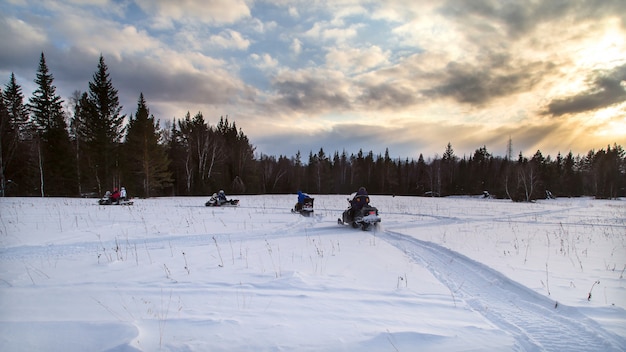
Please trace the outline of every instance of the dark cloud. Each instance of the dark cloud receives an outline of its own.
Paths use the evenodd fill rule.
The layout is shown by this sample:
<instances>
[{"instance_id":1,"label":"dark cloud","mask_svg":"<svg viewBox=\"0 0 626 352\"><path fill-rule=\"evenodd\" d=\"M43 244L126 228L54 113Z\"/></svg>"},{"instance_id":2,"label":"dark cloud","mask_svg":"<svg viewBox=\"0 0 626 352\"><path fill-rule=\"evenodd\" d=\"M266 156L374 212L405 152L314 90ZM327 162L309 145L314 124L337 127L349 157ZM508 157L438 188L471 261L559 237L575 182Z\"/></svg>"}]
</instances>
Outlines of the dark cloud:
<instances>
[{"instance_id":1,"label":"dark cloud","mask_svg":"<svg viewBox=\"0 0 626 352\"><path fill-rule=\"evenodd\" d=\"M444 71L440 72L440 83L434 87L421 91L425 96L442 98L449 97L461 103L480 106L487 103L493 99L532 89L545 73L551 69L551 65L542 62L530 63L520 63L510 62L508 57L500 55L493 55L485 58L479 66L467 63L453 62L449 63Z\"/></svg>"},{"instance_id":2,"label":"dark cloud","mask_svg":"<svg viewBox=\"0 0 626 352\"><path fill-rule=\"evenodd\" d=\"M311 75L304 76L306 77L281 78L281 80L275 80L272 84L277 93L277 97L275 103L286 107L292 110L303 112L322 112L330 110L344 110L349 109L350 105L349 97L340 88L343 84L334 79L327 77L315 77Z\"/></svg>"},{"instance_id":3,"label":"dark cloud","mask_svg":"<svg viewBox=\"0 0 626 352\"><path fill-rule=\"evenodd\" d=\"M622 0L581 0L577 1L563 0L557 0L530 2L497 1L487 0L463 1L449 0L440 7L440 13L447 17L453 18L461 30L473 41L486 39L486 36L502 36L512 39L520 37L534 30L537 25L544 22L558 20L564 23L601 19L607 17L618 17L622 19L622 24L626 27L626 3ZM499 30L504 27L504 31Z\"/></svg>"},{"instance_id":4,"label":"dark cloud","mask_svg":"<svg viewBox=\"0 0 626 352\"><path fill-rule=\"evenodd\" d=\"M45 37L41 32L30 27L18 19L5 17L0 7L0 48L0 71L3 75L0 82L8 81L11 72L15 73L19 84L23 86L25 82L20 82L20 78L34 79L36 70L37 70L41 52L50 50L51 46L46 42Z\"/></svg>"},{"instance_id":5,"label":"dark cloud","mask_svg":"<svg viewBox=\"0 0 626 352\"><path fill-rule=\"evenodd\" d=\"M152 62L144 58L139 59L127 59L109 64L111 69L116 73L111 76L122 86L130 92L134 92L138 98L140 92L162 102L190 103L199 104L227 104L231 98L237 94L238 84L236 79L217 68L213 71L203 72L184 70L178 70L166 67L163 63Z\"/></svg>"},{"instance_id":6,"label":"dark cloud","mask_svg":"<svg viewBox=\"0 0 626 352\"><path fill-rule=\"evenodd\" d=\"M609 72L602 72L596 73L589 79L591 88L585 91L575 95L563 98L553 100L548 104L544 113L549 115L556 116L592 111L608 107L612 105L621 103L626 101L626 64L614 69Z\"/></svg>"},{"instance_id":7,"label":"dark cloud","mask_svg":"<svg viewBox=\"0 0 626 352\"><path fill-rule=\"evenodd\" d=\"M386 83L364 88L364 93L357 99L366 106L375 109L400 108L404 108L416 104L418 101L418 97L414 89L387 83Z\"/></svg>"},{"instance_id":8,"label":"dark cloud","mask_svg":"<svg viewBox=\"0 0 626 352\"><path fill-rule=\"evenodd\" d=\"M485 0L478 0L476 1L449 1L440 8L440 12L446 16L454 19L458 26L466 29L465 34L470 36L477 32L485 34L492 34L497 32L496 23L503 23L507 26L509 35L524 31L529 27L528 21L531 17L528 15L530 10L528 4L521 3Z\"/></svg>"},{"instance_id":9,"label":"dark cloud","mask_svg":"<svg viewBox=\"0 0 626 352\"><path fill-rule=\"evenodd\" d=\"M243 92L249 95L249 91L238 79L219 67L203 71L195 71L170 67L167 62L159 62L143 57L119 57L103 54L113 86L117 89L125 113L133 113L140 93L143 93L149 106L152 102L197 105L226 105L241 96ZM75 91L85 92L97 69L100 54L81 50L74 47L66 49L50 47L44 54L49 68L55 79L54 84L58 87L57 92L66 100ZM15 66L27 81L17 83L28 87L35 76L41 52L33 51L28 55L32 56L27 67ZM168 118L173 116L160 116L158 109L151 109L155 116ZM26 96L32 92L25 91ZM180 111L181 115L187 111Z\"/></svg>"}]
</instances>

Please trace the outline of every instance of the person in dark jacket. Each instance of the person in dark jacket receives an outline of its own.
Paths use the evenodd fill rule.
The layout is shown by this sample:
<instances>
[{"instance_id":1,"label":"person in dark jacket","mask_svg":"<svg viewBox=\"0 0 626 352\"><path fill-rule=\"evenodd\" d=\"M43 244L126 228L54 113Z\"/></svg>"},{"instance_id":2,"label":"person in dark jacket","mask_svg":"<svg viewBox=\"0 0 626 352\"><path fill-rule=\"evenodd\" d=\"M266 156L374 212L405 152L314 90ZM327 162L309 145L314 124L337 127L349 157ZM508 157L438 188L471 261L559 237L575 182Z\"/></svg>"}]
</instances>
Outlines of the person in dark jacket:
<instances>
[{"instance_id":1,"label":"person in dark jacket","mask_svg":"<svg viewBox=\"0 0 626 352\"><path fill-rule=\"evenodd\" d=\"M218 204L221 205L226 203L227 202L227 198L225 194L224 190L220 190L218 193Z\"/></svg>"},{"instance_id":2,"label":"person in dark jacket","mask_svg":"<svg viewBox=\"0 0 626 352\"><path fill-rule=\"evenodd\" d=\"M356 194L353 198L351 202L351 213L352 217L360 211L365 205L369 204L369 197L365 187L360 187Z\"/></svg>"}]
</instances>

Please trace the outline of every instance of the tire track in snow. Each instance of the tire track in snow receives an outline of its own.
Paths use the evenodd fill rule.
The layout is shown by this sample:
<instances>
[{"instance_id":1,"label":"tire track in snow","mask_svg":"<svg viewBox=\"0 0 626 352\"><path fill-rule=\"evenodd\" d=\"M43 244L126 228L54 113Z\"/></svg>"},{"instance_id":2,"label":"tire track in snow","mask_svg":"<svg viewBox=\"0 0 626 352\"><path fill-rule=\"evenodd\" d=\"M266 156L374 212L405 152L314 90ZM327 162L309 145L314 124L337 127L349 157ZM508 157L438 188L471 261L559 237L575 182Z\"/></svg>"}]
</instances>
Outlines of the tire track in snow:
<instances>
[{"instance_id":1,"label":"tire track in snow","mask_svg":"<svg viewBox=\"0 0 626 352\"><path fill-rule=\"evenodd\" d=\"M268 239L272 240L291 236L301 232L306 233L307 228L301 229L308 219L298 214L293 214L295 220L280 223L275 227L263 229L257 229L229 232L211 232L192 234L178 234L170 232L164 233L151 233L148 237L143 234L139 237L132 236L133 231L130 229L131 236L121 233L113 238L101 240L93 230L87 230L83 231L89 239L75 242L56 244L52 243L37 245L22 245L5 248L0 248L0 262L4 260L24 260L35 257L45 258L70 256L87 253L101 253L104 249L113 251L117 248L145 248L149 249L188 246L214 246L213 237L217 238L218 242L227 241L242 241ZM137 232L143 233L142 225L136 225ZM311 218L312 221L319 221L319 218ZM90 233L94 234L93 238Z\"/></svg>"},{"instance_id":2,"label":"tire track in snow","mask_svg":"<svg viewBox=\"0 0 626 352\"><path fill-rule=\"evenodd\" d=\"M554 220L552 216L586 208L583 206L569 206L560 208L521 212L522 213L508 213L495 216L489 213L480 213L469 216L450 216L428 213L388 212L381 211L381 216L390 215L412 217L413 219L408 222L406 220L398 221L386 221L384 226L388 229L398 228L399 229L407 227L407 222L412 227L425 227L457 224L488 223L525 223L529 220L524 220L525 218L534 217L540 217L542 220L534 219L533 224L541 224L557 226L565 225L574 226L600 226L622 228L625 226L618 224L600 224L583 222L579 223L565 222L559 219Z\"/></svg>"},{"instance_id":3,"label":"tire track in snow","mask_svg":"<svg viewBox=\"0 0 626 352\"><path fill-rule=\"evenodd\" d=\"M516 339L520 351L589 351L593 350L612 351L626 351L626 341L621 337L605 330L596 322L581 313L575 308L559 304L556 308L554 301L508 278L499 272L485 265L444 247L392 231L382 231L378 236L403 251L409 257L424 266L441 282L449 288L454 299L464 301L470 308L479 313L496 326Z\"/></svg>"}]
</instances>

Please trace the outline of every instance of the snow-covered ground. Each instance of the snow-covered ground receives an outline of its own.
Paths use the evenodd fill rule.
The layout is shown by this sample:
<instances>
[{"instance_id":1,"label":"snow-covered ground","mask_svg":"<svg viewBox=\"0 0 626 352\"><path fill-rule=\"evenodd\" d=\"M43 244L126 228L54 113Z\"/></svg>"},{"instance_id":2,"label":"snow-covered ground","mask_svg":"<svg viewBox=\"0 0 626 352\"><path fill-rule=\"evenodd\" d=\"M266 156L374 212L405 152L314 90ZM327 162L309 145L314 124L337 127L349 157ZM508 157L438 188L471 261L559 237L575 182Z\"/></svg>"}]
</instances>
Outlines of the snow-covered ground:
<instances>
[{"instance_id":1,"label":"snow-covered ground","mask_svg":"<svg viewBox=\"0 0 626 352\"><path fill-rule=\"evenodd\" d=\"M205 208L203 197L138 199L133 206L99 206L94 199L0 198L0 350L5 351L499 351L626 351L626 202L585 199L558 199L530 204L479 198L427 198L371 196L372 204L378 207L383 221L376 230L366 232L336 223L347 203L346 196L315 195L315 216L308 218L289 212L296 195L242 196L239 208Z\"/></svg>"}]
</instances>

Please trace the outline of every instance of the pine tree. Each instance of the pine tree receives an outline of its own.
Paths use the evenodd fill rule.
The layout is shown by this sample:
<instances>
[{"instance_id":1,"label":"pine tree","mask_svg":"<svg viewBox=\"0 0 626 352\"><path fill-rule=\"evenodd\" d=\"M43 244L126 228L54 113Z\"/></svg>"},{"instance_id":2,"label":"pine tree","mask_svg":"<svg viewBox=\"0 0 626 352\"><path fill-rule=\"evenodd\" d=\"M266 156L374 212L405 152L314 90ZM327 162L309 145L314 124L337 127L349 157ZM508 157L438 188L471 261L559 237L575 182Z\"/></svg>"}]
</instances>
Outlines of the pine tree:
<instances>
[{"instance_id":1,"label":"pine tree","mask_svg":"<svg viewBox=\"0 0 626 352\"><path fill-rule=\"evenodd\" d=\"M418 159L416 167L416 177L417 181L416 188L418 195L424 195L427 191L431 190L431 188L428 176L428 167L425 161L422 153L420 153Z\"/></svg>"},{"instance_id":2,"label":"pine tree","mask_svg":"<svg viewBox=\"0 0 626 352\"><path fill-rule=\"evenodd\" d=\"M437 170L437 178L439 183L437 187L438 191L441 195L448 195L453 194L457 192L456 175L456 165L458 158L455 154L450 141L447 145L441 160L441 168Z\"/></svg>"},{"instance_id":3,"label":"pine tree","mask_svg":"<svg viewBox=\"0 0 626 352\"><path fill-rule=\"evenodd\" d=\"M47 67L44 54L42 52L38 71L35 80L37 87L29 101L29 105L35 126L38 132L38 147L37 160L39 164L40 188L41 195L65 195L75 193L70 191L75 180L73 168L73 155L66 121L62 105L62 99L56 93L56 88L53 84L54 79Z\"/></svg>"},{"instance_id":4,"label":"pine tree","mask_svg":"<svg viewBox=\"0 0 626 352\"><path fill-rule=\"evenodd\" d=\"M98 67L89 85L88 102L83 103L82 129L81 133L85 146L87 165L83 169L90 171L90 184L95 186L99 194L103 194L103 188L119 186L119 167L118 150L122 137L124 120L125 116L120 114L122 108L119 103L118 92L113 86L104 58L100 56Z\"/></svg>"},{"instance_id":5,"label":"pine tree","mask_svg":"<svg viewBox=\"0 0 626 352\"><path fill-rule=\"evenodd\" d=\"M8 111L5 106L4 99L0 99L0 196L3 197L5 196L6 185L5 170L9 160L11 160L14 149L13 145L15 144L17 133L15 133L14 129L10 122ZM3 95L0 89L0 95Z\"/></svg>"},{"instance_id":6,"label":"pine tree","mask_svg":"<svg viewBox=\"0 0 626 352\"><path fill-rule=\"evenodd\" d=\"M186 161L187 155L183 136L181 132L177 127L180 122L174 119L172 123L168 148L168 156L170 161L170 171L172 171L174 180L173 195L190 195L186 175Z\"/></svg>"},{"instance_id":7,"label":"pine tree","mask_svg":"<svg viewBox=\"0 0 626 352\"><path fill-rule=\"evenodd\" d=\"M242 130L238 130L235 123L230 124L227 117L221 117L216 129L218 134L222 136L224 142L226 159L224 165L224 170L222 179L224 184L230 185L229 190L239 193L246 192L246 184L251 186L257 184L257 177L253 165L255 148L250 143L247 137ZM248 191L254 192L254 186L252 189L248 188Z\"/></svg>"},{"instance_id":8,"label":"pine tree","mask_svg":"<svg viewBox=\"0 0 626 352\"><path fill-rule=\"evenodd\" d=\"M9 83L6 85L3 97L4 101L9 117L10 122L16 130L19 139L24 140L31 136L32 132L28 123L29 115L28 109L24 102L24 97L21 86L17 84L14 74L12 72Z\"/></svg>"},{"instance_id":9,"label":"pine tree","mask_svg":"<svg viewBox=\"0 0 626 352\"><path fill-rule=\"evenodd\" d=\"M155 120L154 116L150 115L143 95L141 92L138 102L137 110L135 116L130 118L125 143L126 156L130 173L127 179L141 197L149 197L160 191L164 188L170 186L172 181L172 173L168 170L169 160L165 147L159 143L161 138L161 131L159 127L159 122Z\"/></svg>"},{"instance_id":10,"label":"pine tree","mask_svg":"<svg viewBox=\"0 0 626 352\"><path fill-rule=\"evenodd\" d=\"M21 87L17 83L13 73L12 73L3 93L0 89L0 196L6 196L7 187L21 183L20 179L18 183L15 179L20 177L25 168L23 163L16 163L15 160L28 160L25 153L27 152L25 140L30 137L28 121L28 111L24 103L24 98Z\"/></svg>"},{"instance_id":11,"label":"pine tree","mask_svg":"<svg viewBox=\"0 0 626 352\"><path fill-rule=\"evenodd\" d=\"M78 192L82 195L91 192L84 192L83 185L85 182L82 167L87 164L85 157L83 138L84 138L85 120L88 113L88 109L92 106L89 101L88 96L86 92L82 93L78 91L75 91L72 98L74 107L74 114L70 123L70 129L71 135L74 139L74 143L76 163L76 170L78 182Z\"/></svg>"}]
</instances>

